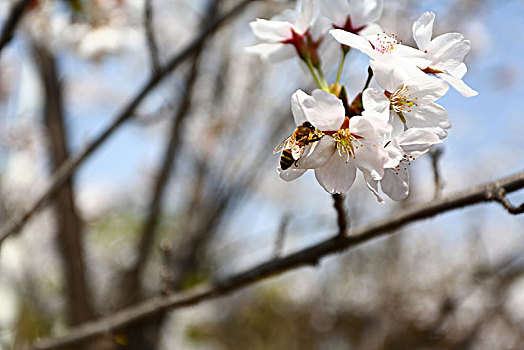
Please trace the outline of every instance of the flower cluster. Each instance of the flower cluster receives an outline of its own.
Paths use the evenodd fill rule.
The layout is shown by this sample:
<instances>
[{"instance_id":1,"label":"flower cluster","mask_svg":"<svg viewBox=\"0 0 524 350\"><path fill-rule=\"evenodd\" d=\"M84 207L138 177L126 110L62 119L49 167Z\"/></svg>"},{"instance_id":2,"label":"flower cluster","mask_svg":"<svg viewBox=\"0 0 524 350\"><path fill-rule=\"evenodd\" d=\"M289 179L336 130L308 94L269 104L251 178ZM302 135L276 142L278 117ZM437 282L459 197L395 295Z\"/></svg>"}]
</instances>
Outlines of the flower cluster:
<instances>
[{"instance_id":1,"label":"flower cluster","mask_svg":"<svg viewBox=\"0 0 524 350\"><path fill-rule=\"evenodd\" d=\"M320 185L330 193L345 193L351 188L358 169L363 175L368 187L380 202L379 183L383 193L395 200L401 200L409 194L408 166L417 158L447 137L447 131L451 126L447 111L436 101L446 94L450 85L467 98L478 94L461 80L467 71L463 59L470 49L470 42L458 33L447 33L431 39L435 14L427 11L413 23L413 36L418 48L405 45L395 36L387 35L376 23L382 12L383 0L303 0L296 11L288 11L270 20L259 19L250 23L255 36L263 42L248 48L248 50L274 62L297 55L309 69L318 87L309 94L299 89L291 97L292 112L298 128L275 149L275 153L282 151L278 173L286 182L297 178L312 168ZM345 86L339 83L347 54L352 47L370 57L367 83L350 104ZM333 38L340 44L341 58L336 80L329 85L322 72L319 48L322 43ZM377 88L368 86L374 77Z\"/></svg>"}]
</instances>

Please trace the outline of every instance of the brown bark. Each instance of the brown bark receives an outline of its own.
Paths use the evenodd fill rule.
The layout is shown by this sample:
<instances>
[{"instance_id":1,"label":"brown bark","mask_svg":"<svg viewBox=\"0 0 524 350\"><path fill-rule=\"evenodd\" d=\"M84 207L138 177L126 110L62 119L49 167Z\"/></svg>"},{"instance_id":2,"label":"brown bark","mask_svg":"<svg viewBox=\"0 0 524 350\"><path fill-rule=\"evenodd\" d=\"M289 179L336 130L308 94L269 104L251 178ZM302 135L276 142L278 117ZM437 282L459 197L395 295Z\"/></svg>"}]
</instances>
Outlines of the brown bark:
<instances>
[{"instance_id":1,"label":"brown bark","mask_svg":"<svg viewBox=\"0 0 524 350\"><path fill-rule=\"evenodd\" d=\"M77 212L75 205L73 180L69 178L52 199L55 214L58 246L60 255L63 261L69 321L71 325L76 325L92 319L94 315L91 305L91 295L86 276L86 270L82 240L83 224ZM34 48L35 56L43 84L45 96L44 115L44 123L47 131L51 170L55 172L68 157L67 133L64 123L62 85L58 77L57 65L54 56L44 47L35 43Z\"/></svg>"}]
</instances>

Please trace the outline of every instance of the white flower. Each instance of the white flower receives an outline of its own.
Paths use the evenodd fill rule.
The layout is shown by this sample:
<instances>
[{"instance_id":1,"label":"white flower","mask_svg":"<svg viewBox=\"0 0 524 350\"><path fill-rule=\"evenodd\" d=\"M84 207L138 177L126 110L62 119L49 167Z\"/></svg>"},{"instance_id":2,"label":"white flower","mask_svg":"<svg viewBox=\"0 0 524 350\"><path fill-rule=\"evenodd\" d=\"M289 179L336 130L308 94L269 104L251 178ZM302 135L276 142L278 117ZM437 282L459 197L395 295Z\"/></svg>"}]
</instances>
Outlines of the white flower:
<instances>
[{"instance_id":1,"label":"white flower","mask_svg":"<svg viewBox=\"0 0 524 350\"><path fill-rule=\"evenodd\" d=\"M366 176L376 181L380 180L384 174L384 168L389 159L388 155L380 142L389 130L385 121L378 115L368 114L364 116L356 116L349 119L345 117L345 111L341 100L335 96L325 91L317 89L313 91L311 96L300 90L294 93L292 97L292 109L296 124L301 126L306 120L325 134L321 140L307 147L302 157L296 162L296 166L284 171L279 169L280 177L287 181L293 180L303 174L306 169L315 169L315 176L322 187L330 193L343 193L348 191L355 180L357 168L361 170Z\"/></svg>"},{"instance_id":2,"label":"white flower","mask_svg":"<svg viewBox=\"0 0 524 350\"><path fill-rule=\"evenodd\" d=\"M248 52L260 55L262 58L277 62L293 57L297 51L300 56L310 54L309 50L311 45L318 46L320 41L319 28L315 25L318 17L316 1L312 0L305 0L296 5L299 11L287 10L269 20L257 18L254 22L250 22L250 26L255 36L263 42L246 48Z\"/></svg>"},{"instance_id":3,"label":"white flower","mask_svg":"<svg viewBox=\"0 0 524 350\"><path fill-rule=\"evenodd\" d=\"M420 50L426 53L426 58L431 62L427 65L419 66L423 70L428 73L432 73L446 81L464 96L469 97L479 94L463 82L462 79L467 72L467 68L463 61L465 56L470 50L471 45L469 40L465 40L462 34L458 33L449 33L443 34L431 40L432 33L435 16L434 12L426 12L415 21L413 25L413 36Z\"/></svg>"},{"instance_id":4,"label":"white flower","mask_svg":"<svg viewBox=\"0 0 524 350\"><path fill-rule=\"evenodd\" d=\"M385 91L369 88L364 91L363 98L364 105L367 110L388 116L389 122L392 126L395 134L399 134L406 128L430 128L442 138L447 136L446 129L450 129L451 125L447 112L444 107L434 102L446 94L449 88L447 84L441 80L427 75L417 69L414 74L405 70L400 67L396 67L381 60L370 62L376 81Z\"/></svg>"},{"instance_id":5,"label":"white flower","mask_svg":"<svg viewBox=\"0 0 524 350\"><path fill-rule=\"evenodd\" d=\"M354 48L368 55L371 59L376 60L388 59L388 62L396 66L400 65L404 65L408 67L418 67L427 65L430 62L424 57L425 53L411 47L404 45L394 36L389 36L384 33L376 33L363 35L359 35L339 29L333 29L328 32L340 43Z\"/></svg>"},{"instance_id":6,"label":"white flower","mask_svg":"<svg viewBox=\"0 0 524 350\"><path fill-rule=\"evenodd\" d=\"M428 129L417 128L409 129L387 142L385 148L390 156L390 160L387 165L380 183L383 192L392 199L398 201L406 198L409 192L409 177L408 168L414 160L431 149L434 145L442 142L434 132ZM378 192L378 182L367 175L366 180L368 187L377 197L380 202L383 201ZM399 152L400 150L402 157L399 163L397 160ZM398 165L394 165L396 160Z\"/></svg>"},{"instance_id":7,"label":"white flower","mask_svg":"<svg viewBox=\"0 0 524 350\"><path fill-rule=\"evenodd\" d=\"M358 33L366 27L379 19L381 15L383 7L383 0L322 0L321 3L323 15L330 20L334 28L341 29L354 33Z\"/></svg>"}]
</instances>

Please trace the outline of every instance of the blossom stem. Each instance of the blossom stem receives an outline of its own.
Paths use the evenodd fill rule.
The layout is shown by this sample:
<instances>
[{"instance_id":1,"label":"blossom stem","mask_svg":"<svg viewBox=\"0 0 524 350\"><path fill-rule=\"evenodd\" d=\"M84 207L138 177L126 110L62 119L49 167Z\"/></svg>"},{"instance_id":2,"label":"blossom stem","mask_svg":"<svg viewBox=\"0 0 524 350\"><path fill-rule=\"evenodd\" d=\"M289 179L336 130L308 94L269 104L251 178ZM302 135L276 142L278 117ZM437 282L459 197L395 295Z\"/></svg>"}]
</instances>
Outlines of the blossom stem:
<instances>
[{"instance_id":1,"label":"blossom stem","mask_svg":"<svg viewBox=\"0 0 524 350\"><path fill-rule=\"evenodd\" d=\"M373 76L373 71L370 66L369 68L368 66L368 77L365 84L364 89L363 87L362 92L368 88L370 83Z\"/></svg>"},{"instance_id":2,"label":"blossom stem","mask_svg":"<svg viewBox=\"0 0 524 350\"><path fill-rule=\"evenodd\" d=\"M339 230L338 232L338 236L342 237L346 235L346 232L348 228L348 220L346 212L344 205L344 201L345 197L343 194L333 194L332 196L334 203L334 207L337 213L337 222Z\"/></svg>"},{"instance_id":3,"label":"blossom stem","mask_svg":"<svg viewBox=\"0 0 524 350\"><path fill-rule=\"evenodd\" d=\"M310 59L306 58L302 60L306 63L306 64L314 80L318 87L322 89L323 88L321 82L316 74L312 63Z\"/></svg>"},{"instance_id":4,"label":"blossom stem","mask_svg":"<svg viewBox=\"0 0 524 350\"><path fill-rule=\"evenodd\" d=\"M350 49L351 48L345 45L343 45L341 46L342 50L342 55L339 66L336 78L335 84L338 84L340 81L343 70L345 64L345 60Z\"/></svg>"},{"instance_id":5,"label":"blossom stem","mask_svg":"<svg viewBox=\"0 0 524 350\"><path fill-rule=\"evenodd\" d=\"M321 88L326 91L329 91L329 89L328 85L321 68L322 67L318 66L316 68L319 75L320 80L322 85Z\"/></svg>"}]
</instances>

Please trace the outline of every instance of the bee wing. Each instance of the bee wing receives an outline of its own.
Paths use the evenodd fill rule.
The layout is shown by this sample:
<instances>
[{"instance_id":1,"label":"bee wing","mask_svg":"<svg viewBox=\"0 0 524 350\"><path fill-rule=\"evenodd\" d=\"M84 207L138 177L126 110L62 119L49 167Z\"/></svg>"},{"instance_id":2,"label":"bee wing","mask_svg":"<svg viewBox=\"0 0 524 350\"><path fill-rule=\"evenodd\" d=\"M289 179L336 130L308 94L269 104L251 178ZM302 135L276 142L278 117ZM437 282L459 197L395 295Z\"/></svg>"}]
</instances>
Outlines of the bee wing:
<instances>
[{"instance_id":1,"label":"bee wing","mask_svg":"<svg viewBox=\"0 0 524 350\"><path fill-rule=\"evenodd\" d=\"M277 146L275 148L273 151L273 155L274 154L281 152L284 148L287 143L291 137L292 136L289 136L285 139Z\"/></svg>"}]
</instances>

